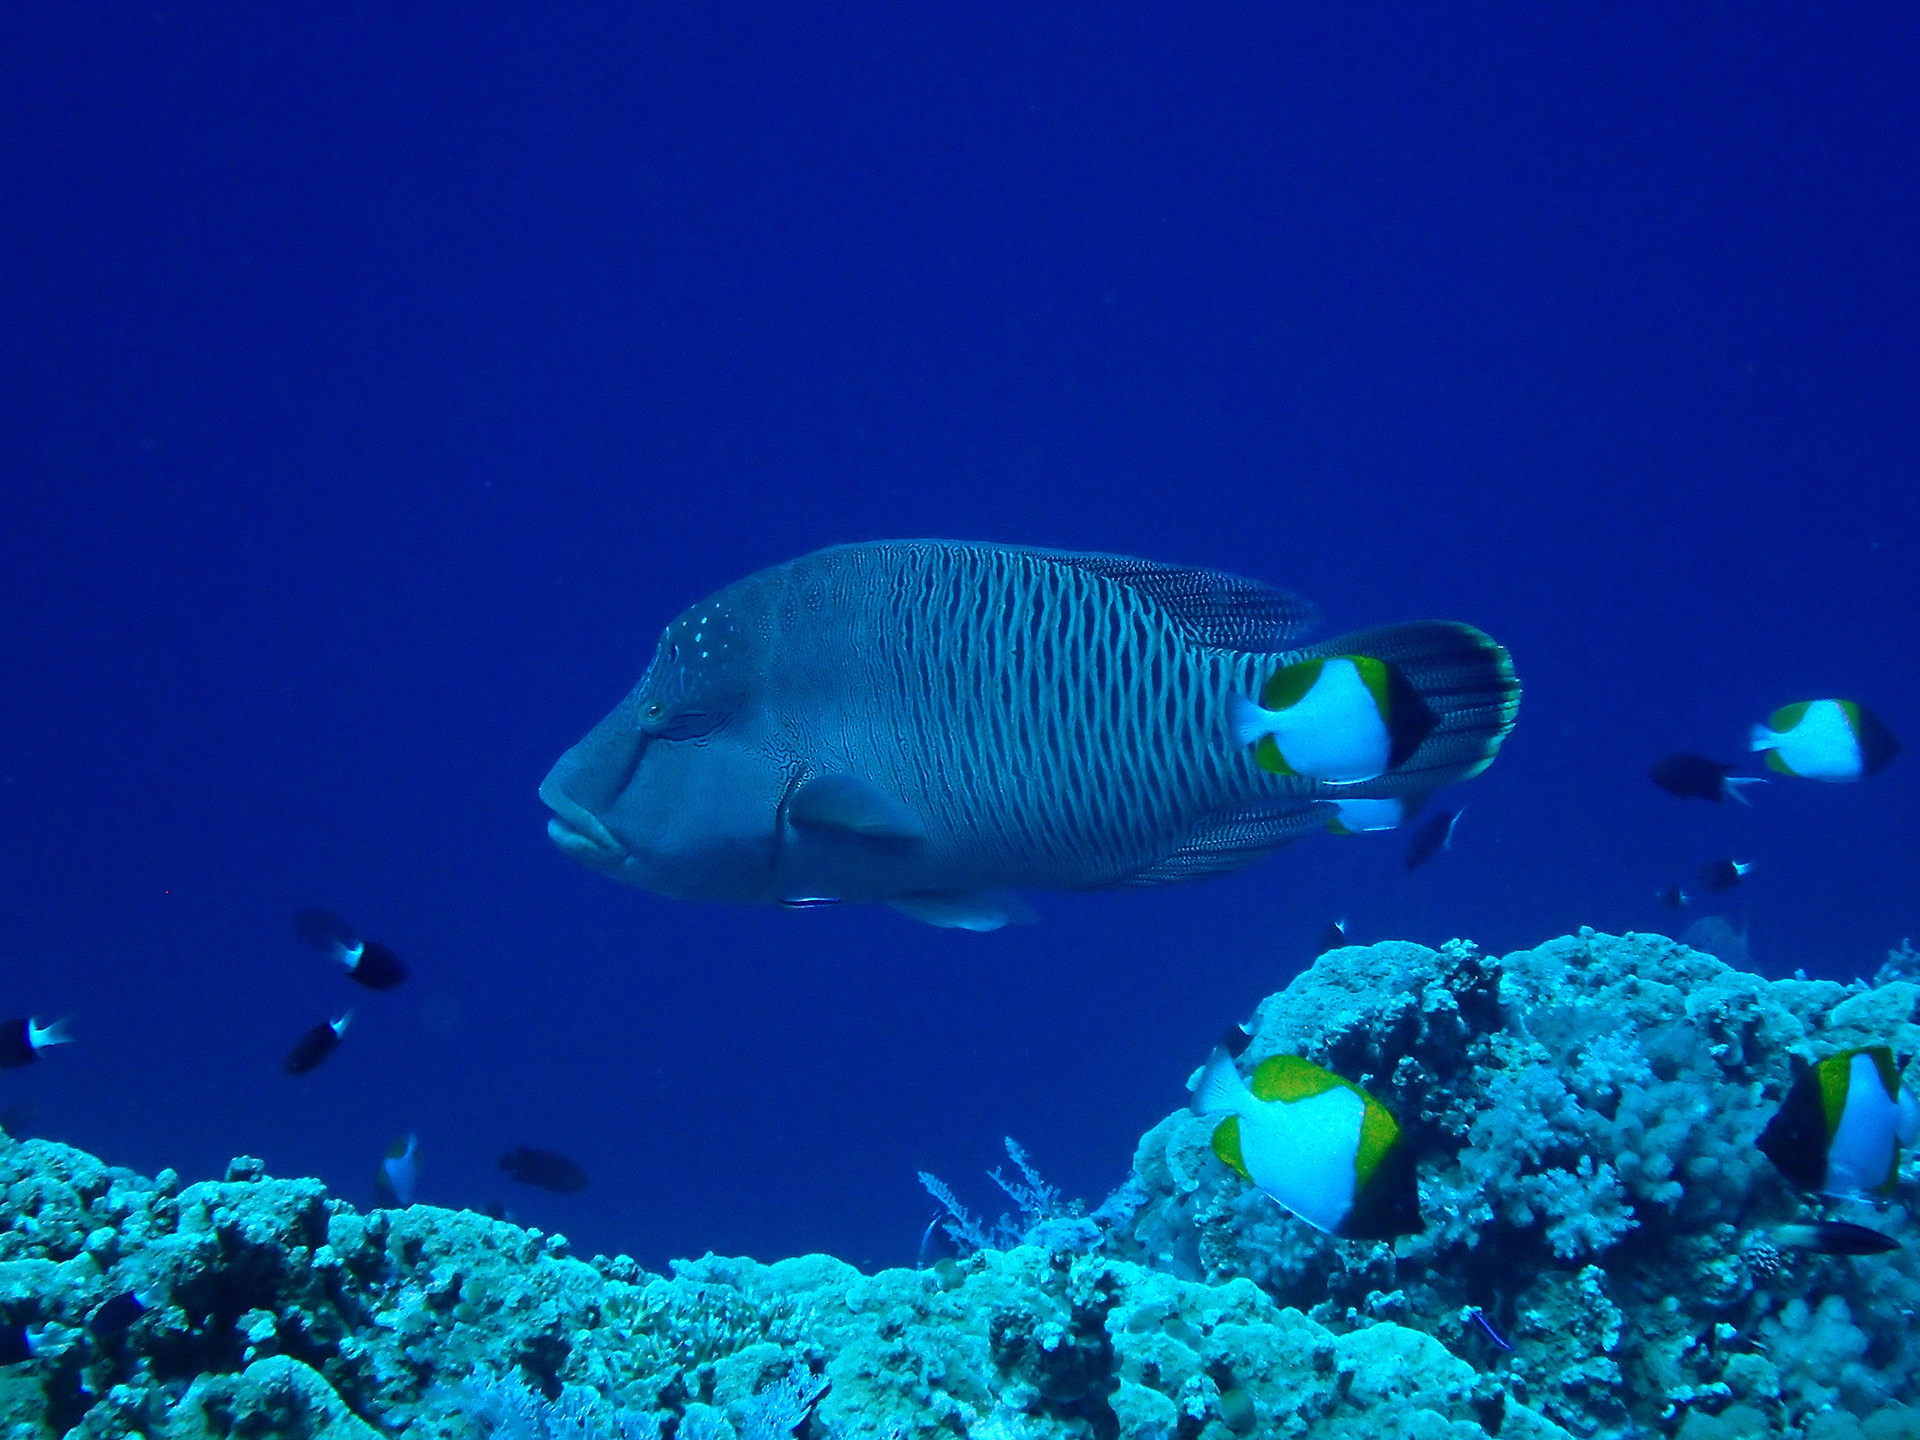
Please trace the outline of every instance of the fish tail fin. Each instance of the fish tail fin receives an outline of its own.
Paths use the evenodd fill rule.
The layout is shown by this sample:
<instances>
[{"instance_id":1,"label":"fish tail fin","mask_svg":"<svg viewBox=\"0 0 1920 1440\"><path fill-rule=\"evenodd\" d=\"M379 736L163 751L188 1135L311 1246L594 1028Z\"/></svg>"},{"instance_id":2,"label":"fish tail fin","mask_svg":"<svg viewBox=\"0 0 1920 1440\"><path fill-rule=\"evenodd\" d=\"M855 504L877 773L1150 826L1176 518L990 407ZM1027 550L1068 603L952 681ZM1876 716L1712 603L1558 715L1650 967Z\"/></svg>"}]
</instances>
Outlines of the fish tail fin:
<instances>
[{"instance_id":1,"label":"fish tail fin","mask_svg":"<svg viewBox=\"0 0 1920 1440\"><path fill-rule=\"evenodd\" d=\"M1744 805L1751 806L1752 803L1743 792L1742 787L1769 783L1765 777L1729 776L1723 777L1722 784L1724 794Z\"/></svg>"},{"instance_id":2,"label":"fish tail fin","mask_svg":"<svg viewBox=\"0 0 1920 1440\"><path fill-rule=\"evenodd\" d=\"M1251 1095L1234 1065L1234 1058L1225 1046L1217 1046L1190 1086L1190 1109L1195 1115L1207 1116L1240 1112Z\"/></svg>"},{"instance_id":3,"label":"fish tail fin","mask_svg":"<svg viewBox=\"0 0 1920 1440\"><path fill-rule=\"evenodd\" d=\"M1345 789L1344 793L1368 797L1425 794L1472 777L1489 766L1515 723L1522 691L1507 650L1482 631L1460 622L1422 621L1376 628L1343 636L1311 648L1306 655L1367 655L1387 663L1396 687L1405 686L1405 708L1426 712L1385 775Z\"/></svg>"},{"instance_id":4,"label":"fish tail fin","mask_svg":"<svg viewBox=\"0 0 1920 1440\"><path fill-rule=\"evenodd\" d=\"M74 1039L70 1026L70 1017L56 1020L43 1027L36 1021L29 1021L29 1043L35 1051L52 1045L71 1043Z\"/></svg>"},{"instance_id":5,"label":"fish tail fin","mask_svg":"<svg viewBox=\"0 0 1920 1440\"><path fill-rule=\"evenodd\" d=\"M1268 713L1252 700L1237 691L1228 696L1228 720L1237 744L1251 747L1272 731Z\"/></svg>"},{"instance_id":6,"label":"fish tail fin","mask_svg":"<svg viewBox=\"0 0 1920 1440\"><path fill-rule=\"evenodd\" d=\"M1750 749L1756 752L1770 750L1775 747L1780 737L1765 724L1756 722L1752 726L1750 732Z\"/></svg>"}]
</instances>

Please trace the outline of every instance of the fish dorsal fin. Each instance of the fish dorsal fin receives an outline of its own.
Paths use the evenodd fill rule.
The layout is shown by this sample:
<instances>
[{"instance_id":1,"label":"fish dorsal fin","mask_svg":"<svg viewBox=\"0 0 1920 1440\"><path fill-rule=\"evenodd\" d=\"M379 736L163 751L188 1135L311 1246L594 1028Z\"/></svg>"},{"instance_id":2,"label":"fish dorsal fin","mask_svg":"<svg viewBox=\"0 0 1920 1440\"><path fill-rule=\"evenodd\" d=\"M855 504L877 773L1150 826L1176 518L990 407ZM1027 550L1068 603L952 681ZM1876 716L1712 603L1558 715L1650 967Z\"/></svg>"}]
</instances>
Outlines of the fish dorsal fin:
<instances>
[{"instance_id":1,"label":"fish dorsal fin","mask_svg":"<svg viewBox=\"0 0 1920 1440\"><path fill-rule=\"evenodd\" d=\"M1277 1055L1268 1058L1257 1067L1248 1087L1258 1100L1294 1103L1347 1085L1341 1078L1303 1057L1288 1055Z\"/></svg>"},{"instance_id":2,"label":"fish dorsal fin","mask_svg":"<svg viewBox=\"0 0 1920 1440\"><path fill-rule=\"evenodd\" d=\"M1298 595L1231 573L1204 568L1175 566L1128 557L1096 554L1067 554L1057 557L1064 562L1105 577L1147 595L1164 608L1197 644L1246 651L1273 651L1288 648L1316 628L1321 618L1317 607Z\"/></svg>"},{"instance_id":3,"label":"fish dorsal fin","mask_svg":"<svg viewBox=\"0 0 1920 1440\"><path fill-rule=\"evenodd\" d=\"M1146 887L1229 873L1250 865L1273 850L1319 828L1333 808L1325 802L1294 800L1263 803L1208 817L1195 827L1176 849L1151 866L1117 882L1128 887Z\"/></svg>"},{"instance_id":4,"label":"fish dorsal fin","mask_svg":"<svg viewBox=\"0 0 1920 1440\"><path fill-rule=\"evenodd\" d=\"M806 781L790 796L786 816L798 827L869 840L903 842L925 838L924 823L907 805L875 784L850 774L828 774Z\"/></svg>"}]
</instances>

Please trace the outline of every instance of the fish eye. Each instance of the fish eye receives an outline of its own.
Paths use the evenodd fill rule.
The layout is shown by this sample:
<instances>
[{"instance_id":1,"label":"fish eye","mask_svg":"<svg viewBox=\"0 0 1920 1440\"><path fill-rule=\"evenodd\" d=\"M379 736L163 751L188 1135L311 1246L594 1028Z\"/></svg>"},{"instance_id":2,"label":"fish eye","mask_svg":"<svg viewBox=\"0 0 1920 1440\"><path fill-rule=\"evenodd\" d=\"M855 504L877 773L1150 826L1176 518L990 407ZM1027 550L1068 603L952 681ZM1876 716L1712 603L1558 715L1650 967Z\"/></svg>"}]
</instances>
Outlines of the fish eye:
<instances>
[{"instance_id":1,"label":"fish eye","mask_svg":"<svg viewBox=\"0 0 1920 1440\"><path fill-rule=\"evenodd\" d=\"M647 720L657 720L665 714L665 707L663 703L657 700L645 706L642 713L643 718Z\"/></svg>"}]
</instances>

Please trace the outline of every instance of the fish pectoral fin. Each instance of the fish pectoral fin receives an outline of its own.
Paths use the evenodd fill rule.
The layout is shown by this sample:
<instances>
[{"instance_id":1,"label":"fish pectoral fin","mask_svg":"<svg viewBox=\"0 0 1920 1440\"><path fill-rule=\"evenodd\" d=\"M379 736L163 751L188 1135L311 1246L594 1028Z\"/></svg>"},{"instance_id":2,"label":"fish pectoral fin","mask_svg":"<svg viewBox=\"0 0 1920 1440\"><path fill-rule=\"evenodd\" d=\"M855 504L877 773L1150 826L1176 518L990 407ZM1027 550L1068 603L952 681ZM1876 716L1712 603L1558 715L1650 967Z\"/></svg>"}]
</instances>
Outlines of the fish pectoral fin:
<instances>
[{"instance_id":1,"label":"fish pectoral fin","mask_svg":"<svg viewBox=\"0 0 1920 1440\"><path fill-rule=\"evenodd\" d=\"M788 819L798 827L836 833L853 838L883 841L911 841L925 838L925 827L919 816L899 799L870 782L850 774L828 774L806 781L793 794L787 808Z\"/></svg>"},{"instance_id":2,"label":"fish pectoral fin","mask_svg":"<svg viewBox=\"0 0 1920 1440\"><path fill-rule=\"evenodd\" d=\"M968 892L924 892L895 899L887 903L909 917L940 928L956 928L980 932L995 930L1007 925L1036 923L1038 915L1022 898L1008 891L989 890Z\"/></svg>"}]
</instances>

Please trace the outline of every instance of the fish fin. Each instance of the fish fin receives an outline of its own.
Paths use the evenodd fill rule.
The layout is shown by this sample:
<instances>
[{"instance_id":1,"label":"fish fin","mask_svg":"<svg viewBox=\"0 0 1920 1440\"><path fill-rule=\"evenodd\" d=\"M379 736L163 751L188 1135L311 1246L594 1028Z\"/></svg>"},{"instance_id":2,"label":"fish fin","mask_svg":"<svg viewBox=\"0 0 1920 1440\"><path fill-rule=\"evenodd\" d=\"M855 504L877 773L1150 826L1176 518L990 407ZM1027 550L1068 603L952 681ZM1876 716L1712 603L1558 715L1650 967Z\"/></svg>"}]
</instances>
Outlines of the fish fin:
<instances>
[{"instance_id":1,"label":"fish fin","mask_svg":"<svg viewBox=\"0 0 1920 1440\"><path fill-rule=\"evenodd\" d=\"M1898 740L1879 718L1863 707L1856 704L1852 718L1855 734L1862 761L1861 773L1863 777L1876 773L1892 760L1901 748Z\"/></svg>"},{"instance_id":2,"label":"fish fin","mask_svg":"<svg viewBox=\"0 0 1920 1440\"><path fill-rule=\"evenodd\" d=\"M905 841L924 839L925 827L919 816L895 797L871 782L849 774L828 774L807 781L794 792L787 806L787 816L794 825L870 840Z\"/></svg>"},{"instance_id":3,"label":"fish fin","mask_svg":"<svg viewBox=\"0 0 1920 1440\"><path fill-rule=\"evenodd\" d=\"M1038 915L1022 898L1007 891L989 890L969 892L926 892L897 898L887 903L904 914L938 928L954 928L980 932L996 930L1010 924L1037 923Z\"/></svg>"},{"instance_id":4,"label":"fish fin","mask_svg":"<svg viewBox=\"0 0 1920 1440\"><path fill-rule=\"evenodd\" d=\"M30 1020L28 1026L29 1045L36 1050L59 1044L72 1043L74 1038L70 1029L70 1016L50 1022L46 1027L40 1027L37 1022Z\"/></svg>"},{"instance_id":5,"label":"fish fin","mask_svg":"<svg viewBox=\"0 0 1920 1440\"><path fill-rule=\"evenodd\" d=\"M1271 851L1318 829L1329 806L1324 802L1294 800L1236 809L1203 819L1174 850L1154 864L1117 882L1125 887L1146 887L1235 872L1255 862Z\"/></svg>"},{"instance_id":6,"label":"fish fin","mask_svg":"<svg viewBox=\"0 0 1920 1440\"><path fill-rule=\"evenodd\" d=\"M1237 692L1229 695L1227 703L1229 724L1236 743L1242 746L1252 746L1273 731L1268 712L1252 700Z\"/></svg>"},{"instance_id":7,"label":"fish fin","mask_svg":"<svg viewBox=\"0 0 1920 1440\"><path fill-rule=\"evenodd\" d=\"M1217 1046L1189 1085L1191 1113L1201 1116L1237 1114L1249 1104L1252 1098L1251 1093L1236 1069L1233 1057L1225 1046Z\"/></svg>"},{"instance_id":8,"label":"fish fin","mask_svg":"<svg viewBox=\"0 0 1920 1440\"><path fill-rule=\"evenodd\" d=\"M1766 751L1774 748L1781 737L1764 724L1755 722L1750 729L1750 749L1754 751Z\"/></svg>"},{"instance_id":9,"label":"fish fin","mask_svg":"<svg viewBox=\"0 0 1920 1440\"><path fill-rule=\"evenodd\" d=\"M1751 805L1751 801L1746 797L1741 787L1769 783L1766 777L1749 777L1728 775L1722 778L1722 788L1725 795L1744 805Z\"/></svg>"},{"instance_id":10,"label":"fish fin","mask_svg":"<svg viewBox=\"0 0 1920 1440\"><path fill-rule=\"evenodd\" d=\"M1383 660L1432 716L1434 723L1389 771L1373 780L1341 787L1341 793L1366 798L1431 792L1474 776L1490 765L1515 721L1522 691L1506 650L1478 629L1460 622L1422 621L1354 633L1312 647L1305 655L1363 655Z\"/></svg>"},{"instance_id":11,"label":"fish fin","mask_svg":"<svg viewBox=\"0 0 1920 1440\"><path fill-rule=\"evenodd\" d=\"M1167 611L1186 634L1200 645L1247 651L1268 651L1286 648L1313 631L1322 619L1316 606L1298 595L1231 573L1204 568L1174 566L1127 557L1098 554L1058 554L1058 560L1105 577L1148 596Z\"/></svg>"}]
</instances>

